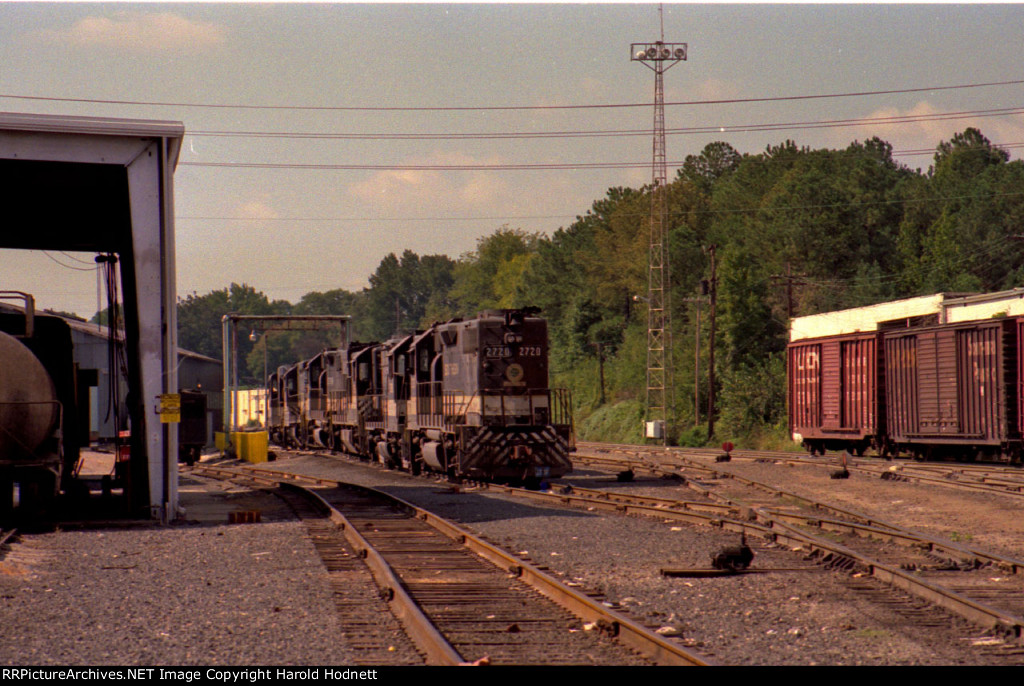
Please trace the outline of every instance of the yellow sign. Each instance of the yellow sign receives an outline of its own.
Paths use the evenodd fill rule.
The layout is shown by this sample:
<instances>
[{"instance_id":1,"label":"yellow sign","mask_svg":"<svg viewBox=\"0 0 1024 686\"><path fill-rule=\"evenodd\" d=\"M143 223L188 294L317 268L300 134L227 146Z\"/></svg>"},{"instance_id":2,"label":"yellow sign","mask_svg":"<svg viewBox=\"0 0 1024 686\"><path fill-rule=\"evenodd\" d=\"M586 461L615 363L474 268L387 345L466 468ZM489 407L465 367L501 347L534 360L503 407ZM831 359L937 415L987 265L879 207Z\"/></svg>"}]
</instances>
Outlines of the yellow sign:
<instances>
[{"instance_id":1,"label":"yellow sign","mask_svg":"<svg viewBox=\"0 0 1024 686\"><path fill-rule=\"evenodd\" d=\"M160 401L159 411L161 423L180 423L180 413L181 403L180 394L162 394L158 396Z\"/></svg>"}]
</instances>

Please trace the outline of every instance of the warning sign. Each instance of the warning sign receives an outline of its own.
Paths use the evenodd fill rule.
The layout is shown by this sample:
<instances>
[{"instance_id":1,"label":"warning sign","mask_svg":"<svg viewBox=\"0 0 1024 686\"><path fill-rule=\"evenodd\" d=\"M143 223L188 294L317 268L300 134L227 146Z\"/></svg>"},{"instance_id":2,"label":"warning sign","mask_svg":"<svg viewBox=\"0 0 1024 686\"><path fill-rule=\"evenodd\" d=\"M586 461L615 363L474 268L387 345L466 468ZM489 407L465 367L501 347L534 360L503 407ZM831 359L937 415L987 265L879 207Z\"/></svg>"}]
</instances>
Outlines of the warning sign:
<instances>
[{"instance_id":1,"label":"warning sign","mask_svg":"<svg viewBox=\"0 0 1024 686\"><path fill-rule=\"evenodd\" d=\"M180 394L162 394L158 397L160 402L159 407L159 412L161 423L180 423L180 417L181 403Z\"/></svg>"}]
</instances>

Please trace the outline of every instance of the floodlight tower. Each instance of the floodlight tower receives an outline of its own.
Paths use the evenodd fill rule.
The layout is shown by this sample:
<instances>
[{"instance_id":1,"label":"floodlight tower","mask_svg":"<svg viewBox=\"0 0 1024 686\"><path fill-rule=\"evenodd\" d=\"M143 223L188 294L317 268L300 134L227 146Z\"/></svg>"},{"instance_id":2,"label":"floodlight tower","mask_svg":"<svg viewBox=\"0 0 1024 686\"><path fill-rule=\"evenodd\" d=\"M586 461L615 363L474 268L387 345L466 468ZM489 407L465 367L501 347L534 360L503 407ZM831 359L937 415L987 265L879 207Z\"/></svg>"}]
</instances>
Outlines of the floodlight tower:
<instances>
[{"instance_id":1,"label":"floodlight tower","mask_svg":"<svg viewBox=\"0 0 1024 686\"><path fill-rule=\"evenodd\" d=\"M649 258L647 382L644 437L652 439L660 439L667 447L668 441L666 426L672 403L672 367L671 354L669 254L667 244L667 164L666 153L663 73L687 58L687 47L686 43L665 43L662 27L662 40L652 43L631 43L630 59L641 63L655 72L655 96Z\"/></svg>"}]
</instances>

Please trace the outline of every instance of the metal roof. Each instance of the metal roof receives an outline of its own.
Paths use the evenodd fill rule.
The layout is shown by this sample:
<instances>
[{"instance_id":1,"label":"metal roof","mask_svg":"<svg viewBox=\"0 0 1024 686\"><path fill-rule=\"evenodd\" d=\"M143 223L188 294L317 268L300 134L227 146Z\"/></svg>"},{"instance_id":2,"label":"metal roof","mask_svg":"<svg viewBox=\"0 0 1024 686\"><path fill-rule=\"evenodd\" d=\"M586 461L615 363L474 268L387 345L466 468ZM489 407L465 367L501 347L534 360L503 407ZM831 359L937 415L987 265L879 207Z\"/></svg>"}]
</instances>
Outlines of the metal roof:
<instances>
[{"instance_id":1,"label":"metal roof","mask_svg":"<svg viewBox=\"0 0 1024 686\"><path fill-rule=\"evenodd\" d=\"M0 112L0 130L46 133L59 133L88 135L151 138L158 137L170 139L175 142L172 146L173 153L172 162L176 166L181 143L185 133L185 125L181 122L158 120L126 119L99 117L36 114Z\"/></svg>"}]
</instances>

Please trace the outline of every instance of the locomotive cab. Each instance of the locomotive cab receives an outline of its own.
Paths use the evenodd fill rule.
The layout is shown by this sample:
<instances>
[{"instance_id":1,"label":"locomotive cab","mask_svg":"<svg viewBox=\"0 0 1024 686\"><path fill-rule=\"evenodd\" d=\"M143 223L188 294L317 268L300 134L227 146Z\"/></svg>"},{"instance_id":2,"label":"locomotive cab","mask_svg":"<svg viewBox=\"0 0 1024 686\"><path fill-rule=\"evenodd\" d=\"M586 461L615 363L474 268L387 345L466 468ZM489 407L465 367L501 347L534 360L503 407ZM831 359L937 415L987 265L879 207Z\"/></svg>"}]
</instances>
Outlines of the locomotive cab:
<instances>
[{"instance_id":1,"label":"locomotive cab","mask_svg":"<svg viewBox=\"0 0 1024 686\"><path fill-rule=\"evenodd\" d=\"M443 420L454 444L454 466L457 473L476 478L529 480L557 477L572 470L568 456L571 427L568 421L567 392L555 392L559 406L565 410L557 419L552 411L553 392L548 387L548 345L546 320L536 316L536 309L485 311L474 319L450 322L437 328L442 347L443 365Z\"/></svg>"}]
</instances>

